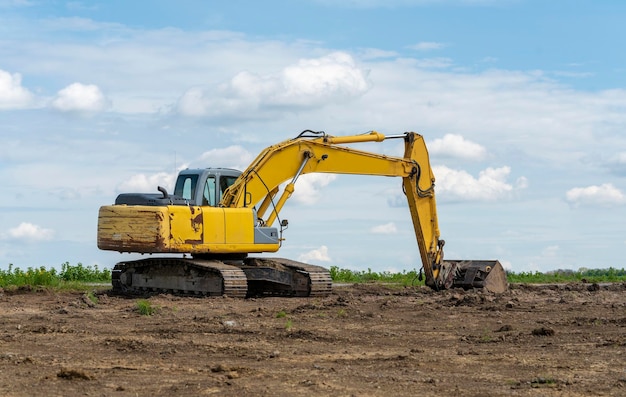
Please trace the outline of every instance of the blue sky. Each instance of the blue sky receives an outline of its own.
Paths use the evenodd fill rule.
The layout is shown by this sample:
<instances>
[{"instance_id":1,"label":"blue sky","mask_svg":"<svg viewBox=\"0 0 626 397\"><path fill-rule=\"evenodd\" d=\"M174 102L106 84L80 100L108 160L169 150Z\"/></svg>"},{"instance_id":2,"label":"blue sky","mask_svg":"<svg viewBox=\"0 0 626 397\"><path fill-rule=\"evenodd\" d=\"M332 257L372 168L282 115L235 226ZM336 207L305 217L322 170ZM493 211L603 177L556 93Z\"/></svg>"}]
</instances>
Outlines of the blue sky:
<instances>
[{"instance_id":1,"label":"blue sky","mask_svg":"<svg viewBox=\"0 0 626 397\"><path fill-rule=\"evenodd\" d=\"M426 138L435 174L441 232L449 259L500 259L509 270L524 271L624 266L626 203L626 55L624 50L626 3L619 1L453 0L251 1L210 2L204 1L54 1L0 0L0 185L0 266L58 266L64 262L111 266L126 256L96 249L97 208L112 203L119 192L156 191L157 184L170 187L180 167L222 166L244 168L262 148L292 137L304 129L323 130L332 135L359 134L373 129L389 135L414 130ZM421 267L399 180L388 178L311 175L300 179L282 215L291 222L280 255L326 266L394 271ZM393 141L357 147L398 156L402 149Z\"/></svg>"}]
</instances>

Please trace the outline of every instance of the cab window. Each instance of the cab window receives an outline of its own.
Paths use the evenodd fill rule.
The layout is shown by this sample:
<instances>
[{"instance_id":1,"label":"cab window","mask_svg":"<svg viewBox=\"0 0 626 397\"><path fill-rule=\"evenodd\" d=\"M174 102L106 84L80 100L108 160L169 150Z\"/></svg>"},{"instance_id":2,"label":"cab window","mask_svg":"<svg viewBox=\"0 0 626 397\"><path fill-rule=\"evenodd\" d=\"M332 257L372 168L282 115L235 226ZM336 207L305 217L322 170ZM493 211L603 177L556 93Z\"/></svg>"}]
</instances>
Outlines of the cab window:
<instances>
[{"instance_id":1,"label":"cab window","mask_svg":"<svg viewBox=\"0 0 626 397\"><path fill-rule=\"evenodd\" d=\"M192 201L195 197L195 192L198 175L182 175L178 177L175 187L174 194L187 200Z\"/></svg>"},{"instance_id":2,"label":"cab window","mask_svg":"<svg viewBox=\"0 0 626 397\"><path fill-rule=\"evenodd\" d=\"M231 186L237 179L237 177L227 176L222 176L220 179L220 201L223 196L223 195L227 188Z\"/></svg>"},{"instance_id":3,"label":"cab window","mask_svg":"<svg viewBox=\"0 0 626 397\"><path fill-rule=\"evenodd\" d=\"M214 176L209 176L205 184L203 194L203 201L202 205L207 206L216 206L215 199L216 195L215 194L216 184Z\"/></svg>"}]
</instances>

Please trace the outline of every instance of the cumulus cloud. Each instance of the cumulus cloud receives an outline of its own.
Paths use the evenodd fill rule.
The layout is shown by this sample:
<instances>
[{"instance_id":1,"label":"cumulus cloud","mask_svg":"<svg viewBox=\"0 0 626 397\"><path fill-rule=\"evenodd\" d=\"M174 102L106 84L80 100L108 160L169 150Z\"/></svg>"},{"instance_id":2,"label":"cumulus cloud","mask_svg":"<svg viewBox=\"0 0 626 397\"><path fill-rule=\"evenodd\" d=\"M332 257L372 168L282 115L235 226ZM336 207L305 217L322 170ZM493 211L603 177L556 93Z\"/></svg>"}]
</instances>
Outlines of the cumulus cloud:
<instances>
[{"instance_id":1,"label":"cumulus cloud","mask_svg":"<svg viewBox=\"0 0 626 397\"><path fill-rule=\"evenodd\" d=\"M173 189L176 175L171 173L161 172L152 175L140 174L133 175L132 177L118 185L116 191L120 193L158 193L157 187L160 186L164 187L171 193Z\"/></svg>"},{"instance_id":2,"label":"cumulus cloud","mask_svg":"<svg viewBox=\"0 0 626 397\"><path fill-rule=\"evenodd\" d=\"M50 229L47 229L35 224L27 222L23 222L16 227L9 229L7 233L3 234L2 237L6 239L10 239L31 241L35 240L36 241L49 240L53 238L54 234L54 230Z\"/></svg>"},{"instance_id":3,"label":"cumulus cloud","mask_svg":"<svg viewBox=\"0 0 626 397\"><path fill-rule=\"evenodd\" d=\"M392 222L388 223L375 226L370 229L370 232L376 234L393 234L397 233L397 229L396 225Z\"/></svg>"},{"instance_id":4,"label":"cumulus cloud","mask_svg":"<svg viewBox=\"0 0 626 397\"><path fill-rule=\"evenodd\" d=\"M610 183L599 185L594 185L586 187L579 187L571 189L566 192L566 199L573 207L584 206L591 206L612 207L626 204L626 195L621 191Z\"/></svg>"},{"instance_id":5,"label":"cumulus cloud","mask_svg":"<svg viewBox=\"0 0 626 397\"><path fill-rule=\"evenodd\" d=\"M328 247L323 245L320 248L309 251L298 256L298 261L308 263L309 261L314 262L327 262L331 261L328 251Z\"/></svg>"},{"instance_id":6,"label":"cumulus cloud","mask_svg":"<svg viewBox=\"0 0 626 397\"><path fill-rule=\"evenodd\" d=\"M21 76L19 73L11 74L10 73L0 69L0 109L16 109L28 107L32 103L33 95L21 85Z\"/></svg>"},{"instance_id":7,"label":"cumulus cloud","mask_svg":"<svg viewBox=\"0 0 626 397\"><path fill-rule=\"evenodd\" d=\"M200 167L218 167L231 168L243 170L251 163L254 158L254 155L242 147L237 145L233 145L225 148L216 149L212 149L203 153L196 162L198 162Z\"/></svg>"},{"instance_id":8,"label":"cumulus cloud","mask_svg":"<svg viewBox=\"0 0 626 397\"><path fill-rule=\"evenodd\" d=\"M56 97L51 103L52 107L60 111L67 112L97 112L105 110L109 106L109 102L105 97L98 86L91 84L86 85L79 83L73 83L59 91Z\"/></svg>"},{"instance_id":9,"label":"cumulus cloud","mask_svg":"<svg viewBox=\"0 0 626 397\"><path fill-rule=\"evenodd\" d=\"M323 57L311 59L303 59L293 65L288 66L278 73L272 74L257 74L246 71L240 72L229 81L213 90L207 90L196 87L187 91L178 102L177 107L179 113L189 116L205 116L236 115L241 118L247 115L244 111L250 112L261 109L318 108L330 103L342 102L361 95L369 89L366 73L357 66L351 55L341 52L334 52ZM255 114L247 114L249 118Z\"/></svg>"},{"instance_id":10,"label":"cumulus cloud","mask_svg":"<svg viewBox=\"0 0 626 397\"><path fill-rule=\"evenodd\" d=\"M465 139L463 136L455 134L447 134L442 138L436 139L432 142L428 144L428 149L430 154L461 158L471 160L482 160L486 155L487 151L483 146Z\"/></svg>"},{"instance_id":11,"label":"cumulus cloud","mask_svg":"<svg viewBox=\"0 0 626 397\"><path fill-rule=\"evenodd\" d=\"M519 178L515 186L508 182L507 179L511 171L510 167L506 166L498 168L488 168L480 172L477 179L466 171L451 169L445 166L434 166L433 170L436 177L436 191L439 198L450 200L471 201L492 201L509 197L515 189L524 189L528 184L527 180L523 177Z\"/></svg>"},{"instance_id":12,"label":"cumulus cloud","mask_svg":"<svg viewBox=\"0 0 626 397\"><path fill-rule=\"evenodd\" d=\"M292 198L296 202L307 205L311 205L317 203L321 195L320 190L321 189L329 184L337 178L337 175L333 174L313 173L315 174L306 174L299 177L295 185L295 189Z\"/></svg>"}]
</instances>

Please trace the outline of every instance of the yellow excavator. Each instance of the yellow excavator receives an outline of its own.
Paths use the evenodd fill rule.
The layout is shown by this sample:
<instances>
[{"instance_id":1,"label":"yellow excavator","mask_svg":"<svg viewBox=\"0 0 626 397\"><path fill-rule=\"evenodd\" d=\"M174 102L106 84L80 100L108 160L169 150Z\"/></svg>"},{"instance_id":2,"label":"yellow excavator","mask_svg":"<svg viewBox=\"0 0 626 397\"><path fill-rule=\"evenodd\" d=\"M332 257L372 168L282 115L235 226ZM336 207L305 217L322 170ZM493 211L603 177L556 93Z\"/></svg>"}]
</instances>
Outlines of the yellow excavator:
<instances>
[{"instance_id":1,"label":"yellow excavator","mask_svg":"<svg viewBox=\"0 0 626 397\"><path fill-rule=\"evenodd\" d=\"M402 178L402 188L407 198L426 284L437 291L454 287L481 288L494 292L504 292L508 287L505 273L498 260L467 261L443 259L444 241L440 239L435 197L435 180L423 136L413 132L387 136L374 131L359 135L345 136L331 136L321 131L305 130L296 137L264 149L244 172L225 168L187 169L179 173L172 195L159 185L159 193L121 193L113 205L102 206L99 211L98 226L98 248L124 253L165 254L116 264L112 272L113 290L125 294L166 291L171 293L242 297L272 295L285 296L326 296L333 290L329 269L287 259L248 255L276 252L281 246L288 221L280 218L280 212L294 191L298 177L311 173L356 174ZM345 145L363 142L381 142L387 139L403 139L405 148L403 158L358 150Z\"/></svg>"}]
</instances>

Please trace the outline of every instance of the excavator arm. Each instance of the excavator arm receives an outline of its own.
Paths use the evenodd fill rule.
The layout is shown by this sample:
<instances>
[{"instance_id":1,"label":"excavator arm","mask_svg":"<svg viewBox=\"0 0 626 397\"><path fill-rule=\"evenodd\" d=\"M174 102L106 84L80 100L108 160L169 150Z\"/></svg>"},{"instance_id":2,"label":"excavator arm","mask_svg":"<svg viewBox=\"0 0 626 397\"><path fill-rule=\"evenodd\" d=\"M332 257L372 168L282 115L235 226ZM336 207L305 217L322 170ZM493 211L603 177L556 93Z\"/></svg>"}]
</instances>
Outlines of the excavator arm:
<instances>
[{"instance_id":1,"label":"excavator arm","mask_svg":"<svg viewBox=\"0 0 626 397\"><path fill-rule=\"evenodd\" d=\"M427 150L422 136L411 131L400 135L387 136L374 131L361 135L334 137L321 132L315 132L306 130L295 138L267 148L260 154L224 194L220 206L237 208L253 206L258 206L258 215L264 226L271 226L276 219L280 211L295 189L295 184L300 175L311 173L355 174L394 177L401 177L403 181L403 189L407 199L427 285L436 289L445 288L445 277L442 271L444 241L440 239L434 187L435 179L430 164ZM396 157L358 150L342 145L361 142L381 142L387 139L403 139L405 147L404 157ZM277 197L281 187L286 181L281 196Z\"/></svg>"}]
</instances>

